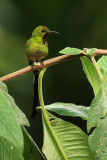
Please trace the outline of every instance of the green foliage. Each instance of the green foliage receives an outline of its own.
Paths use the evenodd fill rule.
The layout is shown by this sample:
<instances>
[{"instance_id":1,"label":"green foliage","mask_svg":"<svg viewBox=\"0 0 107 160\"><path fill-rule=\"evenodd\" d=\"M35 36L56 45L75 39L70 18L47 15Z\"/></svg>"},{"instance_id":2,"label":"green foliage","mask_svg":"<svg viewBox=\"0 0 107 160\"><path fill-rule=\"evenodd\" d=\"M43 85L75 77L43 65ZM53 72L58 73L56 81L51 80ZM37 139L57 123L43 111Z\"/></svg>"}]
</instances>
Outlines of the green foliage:
<instances>
[{"instance_id":1,"label":"green foliage","mask_svg":"<svg viewBox=\"0 0 107 160\"><path fill-rule=\"evenodd\" d=\"M24 150L23 155L25 160L31 160L29 159L34 160L41 160L45 159L43 155L39 149L38 147L33 140L24 127L22 127L23 134L24 138Z\"/></svg>"},{"instance_id":2,"label":"green foliage","mask_svg":"<svg viewBox=\"0 0 107 160\"><path fill-rule=\"evenodd\" d=\"M28 64L24 54L25 50L25 44L30 35L33 28L40 24L46 24L57 31L61 30L60 31L61 35L61 39L55 37L55 39L51 39L51 45L49 42L49 49L50 53L48 58L52 57L57 55L58 50L64 45L68 43L72 46L81 48L84 46L96 46L99 48L106 48L107 43L107 39L105 35L107 28L106 14L107 12L107 1L103 1L98 0L92 1L68 1L56 0L51 4L49 0L43 1L41 6L41 1L37 1L33 0L29 1L23 0L24 1L12 0L1 0L0 3L1 8L0 9L0 72L1 76L8 74L26 66ZM62 63L61 65L57 65L57 69L55 71L53 66L48 72L48 76L46 77L45 94L46 103L49 104L53 101L56 101L57 97L62 101L64 96L64 101L66 100L66 96L69 102L74 103L72 97L79 94L78 98L76 102L78 104L79 101L82 106L82 100L84 100L84 104L89 103L87 101L87 97L85 97L82 89L89 91L83 78L75 78L75 86L71 88L73 80L74 79L73 74L77 75L81 75L81 71L79 68L80 64L76 60L68 64ZM17 104L25 110L28 115L30 115L32 95L33 91L31 74L27 74L24 76L22 76L7 83L8 85L9 91L14 97ZM103 160L107 159L106 153L106 139L107 135L106 128L106 115L100 119L100 122L94 131L92 136L90 136L89 141L90 146L95 156L95 160ZM7 160L13 159L18 160L26 159L27 156L23 158L19 150L8 140L0 137L0 160L8 159ZM102 86L103 90L102 92L101 85L99 82L96 86L92 80L93 78L96 82L99 77L95 76L97 78L94 78L94 73L90 81L94 91L96 98L100 98L102 96L96 97L106 90L107 78L106 65L107 63L104 56L98 61L98 65L104 78L105 87ZM15 116L16 116L19 125L28 125L28 121L24 115L22 115L21 111L11 106ZM54 94L55 88L58 89L59 83L61 86L61 90ZM58 78L60 70L60 74L66 73L60 81ZM99 61L105 60L105 64L101 62L103 64L100 68ZM30 160L32 159L28 149L27 153ZM38 136L36 128L35 136L37 138ZM67 92L63 91L69 86ZM88 68L91 70L91 62ZM11 146L14 146L14 150L11 149ZM0 88L3 89L1 85L0 83ZM39 121L34 122L39 124ZM34 131L31 128L30 132ZM31 144L27 142L28 146ZM89 52L90 55L94 54ZM4 129L0 127L0 130ZM90 93L87 94L89 97ZM75 63L76 67L73 65ZM103 104L100 102L101 106ZM6 144L2 143L2 139L4 143ZM67 80L69 77L69 81ZM18 114L14 112L18 112ZM90 117L90 121L92 120ZM78 153L78 146L77 151Z\"/></svg>"},{"instance_id":3,"label":"green foliage","mask_svg":"<svg viewBox=\"0 0 107 160\"><path fill-rule=\"evenodd\" d=\"M101 88L100 88L98 93L94 99L90 107L88 118L88 125L87 123L88 132L92 127L96 127L93 132L89 137L89 143L90 147L96 158L96 159L101 160L106 160L107 158L107 128L106 126L107 122L107 115L106 117L107 111L107 96L103 87Z\"/></svg>"},{"instance_id":4,"label":"green foliage","mask_svg":"<svg viewBox=\"0 0 107 160\"><path fill-rule=\"evenodd\" d=\"M60 51L59 53L64 54L77 55L85 52L82 51L82 50L75 48L66 47L66 48Z\"/></svg>"},{"instance_id":5,"label":"green foliage","mask_svg":"<svg viewBox=\"0 0 107 160\"><path fill-rule=\"evenodd\" d=\"M98 61L97 63L100 69L102 69L107 70L107 56L102 56Z\"/></svg>"},{"instance_id":6,"label":"green foliage","mask_svg":"<svg viewBox=\"0 0 107 160\"><path fill-rule=\"evenodd\" d=\"M7 88L5 84L4 83L0 81L0 160L4 160L4 156L5 158L5 160L22 160L26 159L39 160L45 159L43 155L33 140L23 126L23 125L28 126L29 126L29 123L26 117L22 111L18 108L13 99L7 92Z\"/></svg>"},{"instance_id":7,"label":"green foliage","mask_svg":"<svg viewBox=\"0 0 107 160\"><path fill-rule=\"evenodd\" d=\"M89 143L90 147L96 158L96 159L101 160L107 160L107 116L106 116L101 120L100 124L89 137Z\"/></svg>"},{"instance_id":8,"label":"green foliage","mask_svg":"<svg viewBox=\"0 0 107 160\"><path fill-rule=\"evenodd\" d=\"M17 147L14 146L13 143L12 143L8 140L3 137L0 137L0 160L24 160L24 159L22 155L17 148Z\"/></svg>"},{"instance_id":9,"label":"green foliage","mask_svg":"<svg viewBox=\"0 0 107 160\"><path fill-rule=\"evenodd\" d=\"M24 113L19 109L15 103L13 98L7 93L4 91L2 91L2 93L3 95L11 106L15 114L20 125L30 126L30 125Z\"/></svg>"},{"instance_id":10,"label":"green foliage","mask_svg":"<svg viewBox=\"0 0 107 160\"><path fill-rule=\"evenodd\" d=\"M89 59L84 56L81 59L84 71L93 89L95 96L89 108L81 105L76 105L72 103L63 103L59 102L44 106L42 91L42 80L45 69L42 70L39 75L39 95L41 107L38 107L38 109L42 109L42 115L44 136L42 149L43 153L40 150L31 137L28 133L24 126L30 126L30 125L24 113L19 109L15 103L14 99L8 94L7 86L0 81L0 154L0 159L3 160L4 156L6 160L10 159L14 160L15 159L22 160L26 159L27 160L31 159L34 160L38 159L39 160L57 160L55 159L64 160L80 160L107 160L107 126L106 128L107 120L107 68L106 70L107 62L107 58L105 57L100 58L97 63L92 63ZM88 133L94 128L93 132L88 136L77 126L71 123L61 119L48 112L49 111L53 112L61 116L77 117L81 117L83 120L87 120L87 129ZM81 53L81 50L73 48L66 48L60 52L66 54L77 55ZM92 53L93 55L96 49L86 49L86 55L91 58ZM100 70L103 77L102 80L99 75ZM98 67L95 66L98 65Z\"/></svg>"},{"instance_id":11,"label":"green foliage","mask_svg":"<svg viewBox=\"0 0 107 160\"><path fill-rule=\"evenodd\" d=\"M43 121L44 131L44 140L43 147L42 149L47 159L51 160L55 160L57 159L61 160L65 159L66 158L68 160L74 160L74 156L75 158L75 160L94 160L94 158L92 154L88 145L88 138L86 134L78 127L72 124L54 116L51 114L47 112L47 115L49 119L51 126L52 127L56 137L59 142L60 146L57 145L54 138L51 133L45 120ZM59 147L61 147L65 155L65 158L64 157L62 153L60 151Z\"/></svg>"},{"instance_id":12,"label":"green foliage","mask_svg":"<svg viewBox=\"0 0 107 160\"><path fill-rule=\"evenodd\" d=\"M95 128L93 132L89 136L89 145L95 157L95 159L102 160L106 160L107 158L107 126L106 128L107 114L107 58L106 56L102 56L102 58L100 58L96 64L92 64L92 63L88 58L84 57L81 58L83 67L83 69L93 89L95 96L90 106L90 108L88 112L87 129L89 133L92 128ZM88 56L91 58L90 56L94 53L96 49L87 49L86 47L85 51L87 56ZM100 72L100 70L103 77L102 79L99 73ZM68 53L65 50L64 54ZM98 66L98 67L96 66L97 64Z\"/></svg>"},{"instance_id":13,"label":"green foliage","mask_svg":"<svg viewBox=\"0 0 107 160\"><path fill-rule=\"evenodd\" d=\"M99 90L96 96L92 102L90 108L89 112L88 113L88 125L87 123L88 133L92 127L98 127L100 125L101 121L101 119L105 117L107 113L107 96L103 86L99 89Z\"/></svg>"},{"instance_id":14,"label":"green foliage","mask_svg":"<svg viewBox=\"0 0 107 160\"><path fill-rule=\"evenodd\" d=\"M103 76L103 79L101 80L99 80L99 75L98 77L97 71L95 74L95 68L93 67L91 62L85 59L87 58L84 57L82 58L83 66L86 73L87 77L89 80L92 86L95 93L95 97L92 102L90 106L90 108L88 114L87 128L88 132L93 128L95 128L93 132L89 136L89 145L91 149L94 154L95 158L99 160L106 160L107 158L107 129L106 125L107 121L107 115L106 117L107 111L107 74L107 68L106 70L107 58L104 56L98 60L97 64L100 69ZM93 76L95 78L93 81ZM84 64L85 63L87 65L84 65ZM87 66L87 68L85 67L86 66ZM91 76L92 78L90 78ZM94 84L93 82L94 80Z\"/></svg>"},{"instance_id":15,"label":"green foliage","mask_svg":"<svg viewBox=\"0 0 107 160\"><path fill-rule=\"evenodd\" d=\"M84 49L86 53L86 55L91 56L93 53L94 55L94 51L95 52L97 48L87 49L89 48L84 48Z\"/></svg>"},{"instance_id":16,"label":"green foliage","mask_svg":"<svg viewBox=\"0 0 107 160\"><path fill-rule=\"evenodd\" d=\"M84 48L84 50L81 50L77 48L65 47L67 48L65 48L58 53L64 54L77 55L82 53L88 56L92 55L92 53L93 55L96 50L96 48L88 49L89 48Z\"/></svg>"},{"instance_id":17,"label":"green foliage","mask_svg":"<svg viewBox=\"0 0 107 160\"><path fill-rule=\"evenodd\" d=\"M0 136L1 136L7 139L8 140L22 152L23 152L23 137L20 125L14 112L10 104L4 95L3 91L4 92L1 88L0 90L0 128L1 126L0 132ZM16 133L18 134L15 134Z\"/></svg>"},{"instance_id":18,"label":"green foliage","mask_svg":"<svg viewBox=\"0 0 107 160\"><path fill-rule=\"evenodd\" d=\"M107 56L102 56L98 61L97 63L99 67L104 79L104 83L106 91L107 93Z\"/></svg>"},{"instance_id":19,"label":"green foliage","mask_svg":"<svg viewBox=\"0 0 107 160\"><path fill-rule=\"evenodd\" d=\"M12 108L15 114L20 125L30 126L30 125L24 113L19 109L15 103L14 99L8 94L7 86L1 81L0 82L0 88L1 92Z\"/></svg>"},{"instance_id":20,"label":"green foliage","mask_svg":"<svg viewBox=\"0 0 107 160\"><path fill-rule=\"evenodd\" d=\"M49 105L45 105L45 109L52 112L56 113L62 116L67 116L76 117L80 117L84 120L87 120L88 118L88 113L89 107L81 106L82 105L77 105L70 103L64 103L56 102L58 103L54 103ZM38 108L40 108L39 106Z\"/></svg>"},{"instance_id":21,"label":"green foliage","mask_svg":"<svg viewBox=\"0 0 107 160\"><path fill-rule=\"evenodd\" d=\"M96 95L98 91L100 86L101 86L101 81L96 70L94 66L89 59L85 57L81 57L83 68L84 71L87 77L87 78L91 85L93 89L95 95Z\"/></svg>"}]
</instances>

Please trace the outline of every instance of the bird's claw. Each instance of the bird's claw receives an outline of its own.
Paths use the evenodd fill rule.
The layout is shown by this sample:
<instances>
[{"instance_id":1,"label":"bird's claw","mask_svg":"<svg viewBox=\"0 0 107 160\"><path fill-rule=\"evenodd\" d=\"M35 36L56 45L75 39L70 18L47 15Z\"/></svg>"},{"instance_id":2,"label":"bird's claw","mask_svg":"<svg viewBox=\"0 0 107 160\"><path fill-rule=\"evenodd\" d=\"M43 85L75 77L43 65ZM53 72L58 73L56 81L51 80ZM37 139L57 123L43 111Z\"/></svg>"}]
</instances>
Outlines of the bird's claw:
<instances>
[{"instance_id":1,"label":"bird's claw","mask_svg":"<svg viewBox=\"0 0 107 160\"><path fill-rule=\"evenodd\" d=\"M37 62L32 63L36 66L37 66Z\"/></svg>"}]
</instances>

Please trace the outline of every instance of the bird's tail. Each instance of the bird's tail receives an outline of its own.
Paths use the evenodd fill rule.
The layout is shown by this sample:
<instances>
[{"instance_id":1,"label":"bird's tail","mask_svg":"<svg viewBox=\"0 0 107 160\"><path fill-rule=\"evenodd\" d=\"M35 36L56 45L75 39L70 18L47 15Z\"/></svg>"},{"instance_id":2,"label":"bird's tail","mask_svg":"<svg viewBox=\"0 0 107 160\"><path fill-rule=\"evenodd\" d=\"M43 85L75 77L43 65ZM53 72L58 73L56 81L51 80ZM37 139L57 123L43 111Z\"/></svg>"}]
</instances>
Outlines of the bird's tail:
<instances>
[{"instance_id":1,"label":"bird's tail","mask_svg":"<svg viewBox=\"0 0 107 160\"><path fill-rule=\"evenodd\" d=\"M34 119L36 115L36 108L38 105L39 98L38 91L38 79L40 70L39 72L39 70L35 70L34 72L33 70L34 78L34 89L33 102L33 109L31 117L32 118Z\"/></svg>"}]
</instances>

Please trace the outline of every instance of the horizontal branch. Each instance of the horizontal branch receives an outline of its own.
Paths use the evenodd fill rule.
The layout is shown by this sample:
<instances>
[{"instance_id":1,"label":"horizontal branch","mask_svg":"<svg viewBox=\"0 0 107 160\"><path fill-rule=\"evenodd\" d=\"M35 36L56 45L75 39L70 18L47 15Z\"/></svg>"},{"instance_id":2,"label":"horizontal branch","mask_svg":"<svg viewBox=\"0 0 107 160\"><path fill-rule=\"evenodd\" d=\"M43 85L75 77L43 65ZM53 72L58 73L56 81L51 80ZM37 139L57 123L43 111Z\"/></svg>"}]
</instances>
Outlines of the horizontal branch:
<instances>
[{"instance_id":1,"label":"horizontal branch","mask_svg":"<svg viewBox=\"0 0 107 160\"><path fill-rule=\"evenodd\" d=\"M12 73L7 75L0 78L0 80L4 82L12 79L19 76L32 71L34 70L41 69L51 66L58 63L63 62L63 61L72 59L77 58L82 56L86 56L84 54L81 54L77 55L64 55L60 56L50 59L46 60L41 63L42 62L37 62L37 66L29 66L24 68ZM107 55L107 50L99 49L98 48L95 52L96 55Z\"/></svg>"}]
</instances>

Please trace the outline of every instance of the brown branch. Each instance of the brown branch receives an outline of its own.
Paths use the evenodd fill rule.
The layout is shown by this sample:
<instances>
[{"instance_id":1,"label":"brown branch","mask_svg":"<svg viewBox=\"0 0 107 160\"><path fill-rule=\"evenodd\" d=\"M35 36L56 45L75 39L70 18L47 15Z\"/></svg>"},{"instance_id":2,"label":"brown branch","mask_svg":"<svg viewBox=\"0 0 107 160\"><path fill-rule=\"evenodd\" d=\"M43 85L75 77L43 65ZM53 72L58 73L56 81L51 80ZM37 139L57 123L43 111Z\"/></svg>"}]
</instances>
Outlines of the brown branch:
<instances>
[{"instance_id":1,"label":"brown branch","mask_svg":"<svg viewBox=\"0 0 107 160\"><path fill-rule=\"evenodd\" d=\"M7 75L0 78L0 80L4 82L12 79L19 76L32 71L35 70L45 68L58 63L63 62L63 61L72 59L77 58L82 56L86 56L84 54L80 54L78 55L64 55L60 56L50 59L43 61L43 63L39 62L38 61L37 66L32 66L34 67L29 66L24 68L12 73ZM99 49L98 48L95 52L96 55L107 55L107 50Z\"/></svg>"}]
</instances>

